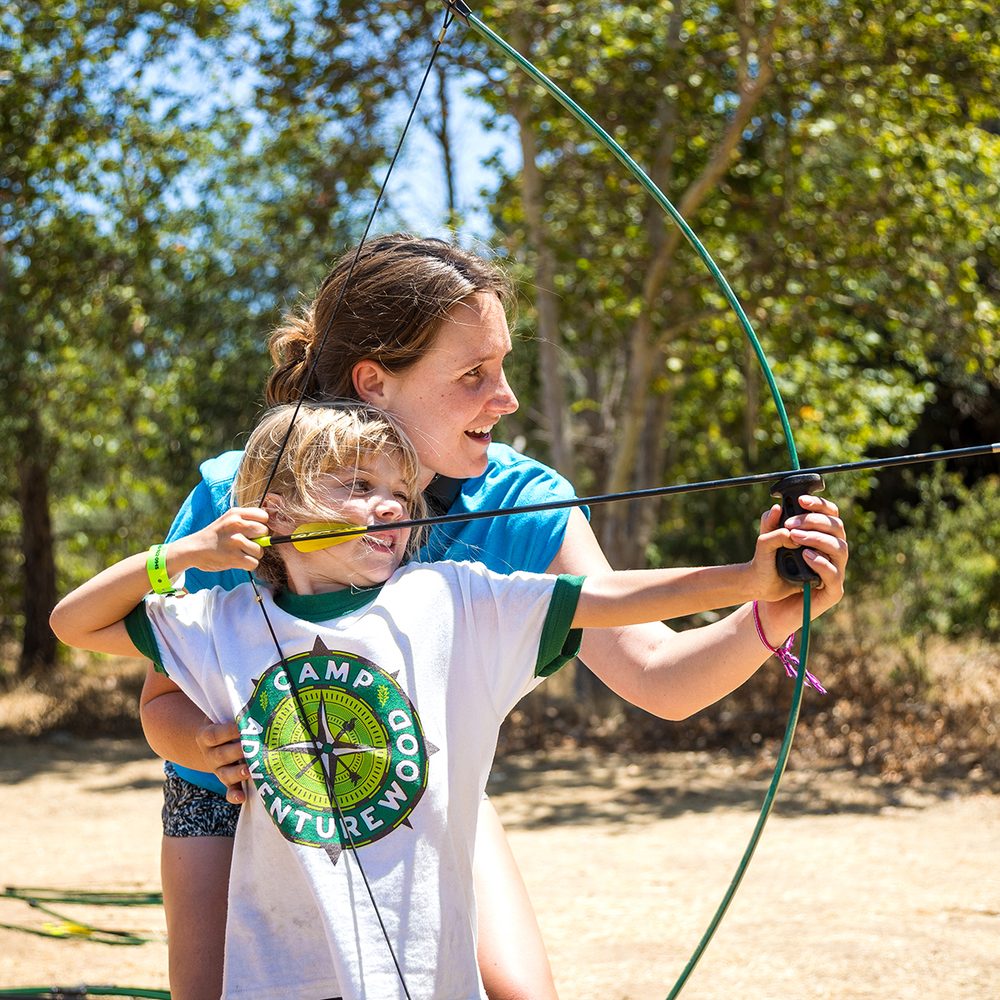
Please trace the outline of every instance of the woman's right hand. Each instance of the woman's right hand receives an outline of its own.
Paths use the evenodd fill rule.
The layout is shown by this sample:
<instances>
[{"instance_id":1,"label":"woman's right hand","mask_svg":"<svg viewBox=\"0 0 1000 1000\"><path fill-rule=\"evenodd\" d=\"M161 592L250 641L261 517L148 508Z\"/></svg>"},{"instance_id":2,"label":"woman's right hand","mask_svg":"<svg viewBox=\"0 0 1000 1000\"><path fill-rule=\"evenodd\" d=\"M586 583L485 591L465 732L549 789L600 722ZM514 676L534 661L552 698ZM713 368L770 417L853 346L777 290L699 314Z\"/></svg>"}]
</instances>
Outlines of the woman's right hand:
<instances>
[{"instance_id":1,"label":"woman's right hand","mask_svg":"<svg viewBox=\"0 0 1000 1000\"><path fill-rule=\"evenodd\" d=\"M246 801L246 793L242 783L249 778L249 770L242 753L239 729L235 722L225 723L207 723L197 731L196 741L205 761L205 770L214 772L221 782L227 786L226 799L233 804L241 804Z\"/></svg>"}]
</instances>

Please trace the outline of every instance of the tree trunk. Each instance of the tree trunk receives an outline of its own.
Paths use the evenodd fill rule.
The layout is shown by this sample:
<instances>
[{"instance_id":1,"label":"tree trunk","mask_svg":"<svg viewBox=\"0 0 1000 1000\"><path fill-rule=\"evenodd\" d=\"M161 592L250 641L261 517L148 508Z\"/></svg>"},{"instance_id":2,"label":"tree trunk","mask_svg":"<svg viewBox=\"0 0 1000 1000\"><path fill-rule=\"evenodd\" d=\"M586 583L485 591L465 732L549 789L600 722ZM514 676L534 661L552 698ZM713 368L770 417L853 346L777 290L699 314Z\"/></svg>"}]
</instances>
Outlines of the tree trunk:
<instances>
[{"instance_id":1,"label":"tree trunk","mask_svg":"<svg viewBox=\"0 0 1000 1000\"><path fill-rule=\"evenodd\" d=\"M435 67L437 81L439 105L438 123L436 128L431 128L437 139L441 149L447 206L447 226L456 232L461 228L461 221L457 200L456 172L449 124L450 120L450 104L447 86L447 70L445 64L439 61Z\"/></svg>"},{"instance_id":2,"label":"tree trunk","mask_svg":"<svg viewBox=\"0 0 1000 1000\"><path fill-rule=\"evenodd\" d=\"M539 376L541 392L541 405L549 446L549 463L573 482L575 472L574 458L566 423L567 405L566 392L561 363L563 350L560 331L559 303L555 291L556 269L553 255L547 241L544 223L544 197L542 176L537 164L537 147L529 104L520 86L515 85L511 109L517 122L523 162L521 180L523 209L529 243L535 254L535 300L538 328ZM515 33L515 43L520 42L523 50L525 38Z\"/></svg>"},{"instance_id":3,"label":"tree trunk","mask_svg":"<svg viewBox=\"0 0 1000 1000\"><path fill-rule=\"evenodd\" d=\"M643 307L629 334L628 384L631 394L623 410L617 437L617 447L606 488L609 493L628 489L632 483L647 413L647 406L662 341L654 331L651 316L667 282L674 257L684 238L678 228L667 229L663 238L650 241L656 250L647 268L642 294ZM689 220L710 196L737 156L743 130L766 91L774 75L769 59L772 38L769 33L757 48L762 58L757 75L753 78L743 66L739 74L741 81L740 102L703 170L687 189L677 205L679 214ZM619 505L608 512L601 540L614 565L614 545L627 529L625 514Z\"/></svg>"},{"instance_id":4,"label":"tree trunk","mask_svg":"<svg viewBox=\"0 0 1000 1000\"><path fill-rule=\"evenodd\" d=\"M49 464L41 430L36 421L29 416L28 423L18 436L18 498L22 529L22 605L24 621L21 653L17 673L23 677L53 665L56 659L57 641L49 626L48 619L57 599L56 577L50 509L49 480Z\"/></svg>"}]
</instances>

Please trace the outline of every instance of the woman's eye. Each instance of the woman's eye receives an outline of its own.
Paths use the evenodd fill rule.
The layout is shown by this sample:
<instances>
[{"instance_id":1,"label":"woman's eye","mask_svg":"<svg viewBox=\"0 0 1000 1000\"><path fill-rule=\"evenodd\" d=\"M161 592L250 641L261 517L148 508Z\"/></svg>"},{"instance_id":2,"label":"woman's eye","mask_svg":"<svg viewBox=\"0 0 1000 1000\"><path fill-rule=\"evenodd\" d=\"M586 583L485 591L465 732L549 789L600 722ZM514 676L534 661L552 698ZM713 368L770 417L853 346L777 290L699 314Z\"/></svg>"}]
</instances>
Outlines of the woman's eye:
<instances>
[{"instance_id":1,"label":"woman's eye","mask_svg":"<svg viewBox=\"0 0 1000 1000\"><path fill-rule=\"evenodd\" d=\"M477 366L465 373L465 377L479 378L483 376L482 366Z\"/></svg>"}]
</instances>

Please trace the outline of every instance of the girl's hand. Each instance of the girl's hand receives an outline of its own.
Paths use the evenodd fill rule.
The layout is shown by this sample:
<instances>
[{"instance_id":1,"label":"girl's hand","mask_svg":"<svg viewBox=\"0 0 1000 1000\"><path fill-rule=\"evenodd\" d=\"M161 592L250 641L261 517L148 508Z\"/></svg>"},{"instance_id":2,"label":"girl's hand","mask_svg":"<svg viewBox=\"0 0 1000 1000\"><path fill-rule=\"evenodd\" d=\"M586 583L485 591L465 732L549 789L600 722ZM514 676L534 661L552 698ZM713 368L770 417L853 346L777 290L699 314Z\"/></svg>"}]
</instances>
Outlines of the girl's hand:
<instances>
[{"instance_id":1,"label":"girl's hand","mask_svg":"<svg viewBox=\"0 0 1000 1000\"><path fill-rule=\"evenodd\" d=\"M197 532L169 543L167 554L168 567L181 564L206 571L243 570L252 571L258 566L263 549L251 539L262 537L268 534L268 512L262 508L231 508L211 524Z\"/></svg>"},{"instance_id":2,"label":"girl's hand","mask_svg":"<svg viewBox=\"0 0 1000 1000\"><path fill-rule=\"evenodd\" d=\"M811 586L811 617L816 618L837 604L843 598L845 574L849 555L846 531L837 506L832 501L816 495L804 494L798 500L806 512L792 516L780 528L781 505L775 505L762 515L760 532L752 566L761 579L760 611L765 630L770 637L788 635L802 620L802 590L778 578L773 555L779 548L801 548L805 563L819 575L820 583Z\"/></svg>"}]
</instances>

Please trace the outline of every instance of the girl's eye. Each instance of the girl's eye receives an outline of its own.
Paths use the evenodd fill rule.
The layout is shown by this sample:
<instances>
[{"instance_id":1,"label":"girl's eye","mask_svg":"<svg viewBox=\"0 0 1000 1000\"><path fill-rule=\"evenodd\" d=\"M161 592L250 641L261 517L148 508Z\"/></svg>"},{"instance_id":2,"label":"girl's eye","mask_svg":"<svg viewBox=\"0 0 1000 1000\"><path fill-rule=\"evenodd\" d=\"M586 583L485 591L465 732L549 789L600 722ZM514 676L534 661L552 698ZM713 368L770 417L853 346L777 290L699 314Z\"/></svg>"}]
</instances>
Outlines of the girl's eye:
<instances>
[{"instance_id":1,"label":"girl's eye","mask_svg":"<svg viewBox=\"0 0 1000 1000\"><path fill-rule=\"evenodd\" d=\"M351 485L351 492L355 494L362 494L370 492L371 487L369 481L362 479L355 479Z\"/></svg>"},{"instance_id":2,"label":"girl's eye","mask_svg":"<svg viewBox=\"0 0 1000 1000\"><path fill-rule=\"evenodd\" d=\"M408 509L411 504L411 497L407 493L399 492L394 493L394 498L400 502L404 506Z\"/></svg>"}]
</instances>

